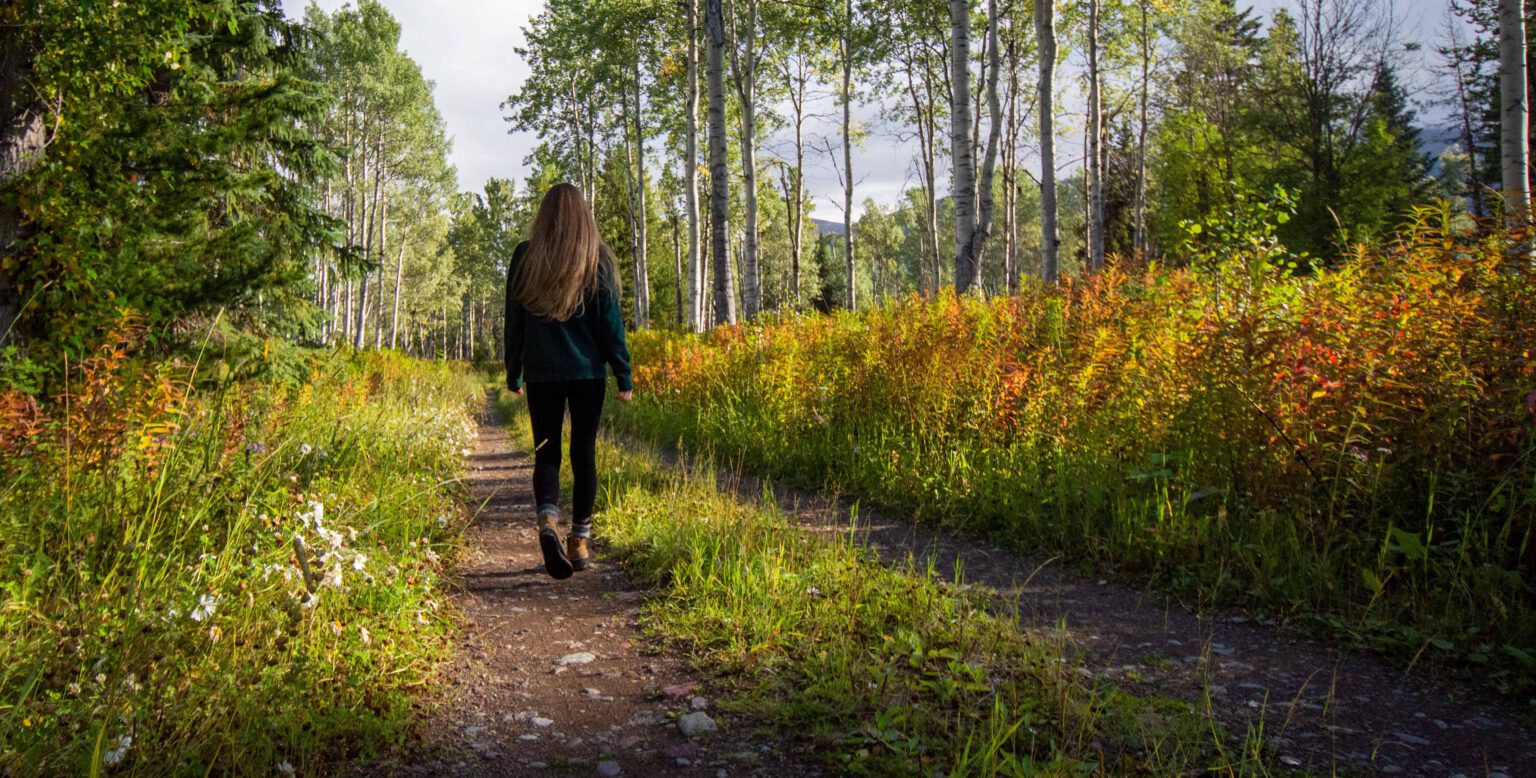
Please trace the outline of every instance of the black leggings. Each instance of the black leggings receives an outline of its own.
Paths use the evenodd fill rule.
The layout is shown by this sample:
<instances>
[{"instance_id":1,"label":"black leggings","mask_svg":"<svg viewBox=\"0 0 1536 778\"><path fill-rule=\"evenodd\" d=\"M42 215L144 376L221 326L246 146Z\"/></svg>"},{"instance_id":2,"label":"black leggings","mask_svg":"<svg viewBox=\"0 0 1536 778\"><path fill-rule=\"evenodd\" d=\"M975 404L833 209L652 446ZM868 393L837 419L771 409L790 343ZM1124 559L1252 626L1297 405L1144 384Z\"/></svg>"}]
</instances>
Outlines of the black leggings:
<instances>
[{"instance_id":1,"label":"black leggings","mask_svg":"<svg viewBox=\"0 0 1536 778\"><path fill-rule=\"evenodd\" d=\"M527 402L535 446L534 489L537 508L542 512L558 505L562 426L568 406L571 419L570 457L573 475L572 534L577 537L590 537L591 522L597 489L595 446L606 386L605 380L578 380L570 381L528 383Z\"/></svg>"}]
</instances>

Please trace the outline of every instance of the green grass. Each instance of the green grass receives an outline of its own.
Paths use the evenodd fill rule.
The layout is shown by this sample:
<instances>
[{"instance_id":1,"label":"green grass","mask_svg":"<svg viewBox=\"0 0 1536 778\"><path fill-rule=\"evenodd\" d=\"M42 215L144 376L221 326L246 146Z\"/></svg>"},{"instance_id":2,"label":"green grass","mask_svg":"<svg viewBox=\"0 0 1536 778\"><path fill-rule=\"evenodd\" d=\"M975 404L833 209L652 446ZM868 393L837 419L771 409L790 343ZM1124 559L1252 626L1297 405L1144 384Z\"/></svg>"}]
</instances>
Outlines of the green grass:
<instances>
[{"instance_id":1,"label":"green grass","mask_svg":"<svg viewBox=\"0 0 1536 778\"><path fill-rule=\"evenodd\" d=\"M130 363L75 377L73 408L58 407L55 430L0 468L0 633L0 772L16 775L274 775L288 766L310 775L340 761L377 755L403 739L417 716L413 708L447 654L451 629L438 588L463 523L456 481L472 426L467 412L480 387L466 371L384 355L308 355L294 362L305 376L297 382L231 379L228 368L205 365L190 395L183 380L164 385L165 408L145 410L142 401L158 384L135 377L143 366ZM146 366L151 376L186 374L170 363ZM136 398L123 406L89 400L99 388L102 396Z\"/></svg>"},{"instance_id":2,"label":"green grass","mask_svg":"<svg viewBox=\"0 0 1536 778\"><path fill-rule=\"evenodd\" d=\"M857 775L994 775L1174 773L1262 774L1266 767L1242 746L1230 751L1219 726L1192 705L1174 700L1136 697L1105 682L1084 679L1060 642L1024 635L1013 617L993 612L986 596L916 565L884 567L854 541L821 539L800 529L771 503L747 504L717 490L712 473L688 473L660 462L652 453L603 441L598 457L603 489L595 531L633 576L653 591L642 616L647 629L693 658L697 667L726 692L722 708L760 722L771 732L792 732L839 773ZM502 401L515 430L527 424L521 401Z\"/></svg>"}]
</instances>

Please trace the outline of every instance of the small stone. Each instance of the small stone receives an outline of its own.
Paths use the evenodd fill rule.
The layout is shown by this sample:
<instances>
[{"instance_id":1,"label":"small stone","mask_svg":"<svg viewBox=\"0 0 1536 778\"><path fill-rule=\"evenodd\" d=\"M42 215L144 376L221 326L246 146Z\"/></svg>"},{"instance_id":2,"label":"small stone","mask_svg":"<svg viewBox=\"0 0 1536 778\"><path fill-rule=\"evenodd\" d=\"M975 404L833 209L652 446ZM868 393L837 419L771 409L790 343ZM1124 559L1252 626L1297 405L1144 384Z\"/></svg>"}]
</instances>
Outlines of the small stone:
<instances>
[{"instance_id":1,"label":"small stone","mask_svg":"<svg viewBox=\"0 0 1536 778\"><path fill-rule=\"evenodd\" d=\"M1394 775L1403 773L1404 771L1402 767L1395 765L1388 764L1380 767L1378 771L1382 774L1387 775Z\"/></svg>"},{"instance_id":2,"label":"small stone","mask_svg":"<svg viewBox=\"0 0 1536 778\"><path fill-rule=\"evenodd\" d=\"M464 733L466 737L475 737L485 733L488 729L483 726L470 726L465 728Z\"/></svg>"},{"instance_id":3,"label":"small stone","mask_svg":"<svg viewBox=\"0 0 1536 778\"><path fill-rule=\"evenodd\" d=\"M535 717L530 721L535 727L544 728L550 727L554 722L552 719L539 717Z\"/></svg>"},{"instance_id":4,"label":"small stone","mask_svg":"<svg viewBox=\"0 0 1536 778\"><path fill-rule=\"evenodd\" d=\"M600 761L597 765L597 774L604 776L618 776L623 774L619 764L614 761Z\"/></svg>"},{"instance_id":5,"label":"small stone","mask_svg":"<svg viewBox=\"0 0 1536 778\"><path fill-rule=\"evenodd\" d=\"M670 698L685 698L692 694L695 686L694 682L689 681L662 687L660 690L663 695Z\"/></svg>"},{"instance_id":6,"label":"small stone","mask_svg":"<svg viewBox=\"0 0 1536 778\"><path fill-rule=\"evenodd\" d=\"M702 697L694 697L690 702L690 708L695 711L703 711L709 709L709 701Z\"/></svg>"},{"instance_id":7,"label":"small stone","mask_svg":"<svg viewBox=\"0 0 1536 778\"><path fill-rule=\"evenodd\" d=\"M619 747L624 750L629 750L634 748L642 742L642 739L638 736L630 735L619 742Z\"/></svg>"},{"instance_id":8,"label":"small stone","mask_svg":"<svg viewBox=\"0 0 1536 778\"><path fill-rule=\"evenodd\" d=\"M563 656L553 661L556 666L565 667L588 664L596 660L597 657L592 652L577 652Z\"/></svg>"},{"instance_id":9,"label":"small stone","mask_svg":"<svg viewBox=\"0 0 1536 778\"><path fill-rule=\"evenodd\" d=\"M589 698L596 698L601 696L601 692L597 688L583 688L580 693Z\"/></svg>"},{"instance_id":10,"label":"small stone","mask_svg":"<svg viewBox=\"0 0 1536 778\"><path fill-rule=\"evenodd\" d=\"M538 734L530 733L519 735L519 740L526 741L536 741L540 739Z\"/></svg>"},{"instance_id":11,"label":"small stone","mask_svg":"<svg viewBox=\"0 0 1536 778\"><path fill-rule=\"evenodd\" d=\"M1405 743L1412 745L1426 746L1431 745L1430 741L1424 738L1402 732L1397 732L1394 736L1399 740Z\"/></svg>"},{"instance_id":12,"label":"small stone","mask_svg":"<svg viewBox=\"0 0 1536 778\"><path fill-rule=\"evenodd\" d=\"M545 769L548 767L547 763L540 761L537 761L529 763L528 767L535 769Z\"/></svg>"},{"instance_id":13,"label":"small stone","mask_svg":"<svg viewBox=\"0 0 1536 778\"><path fill-rule=\"evenodd\" d=\"M1302 762L1298 759L1294 757L1286 755L1280 756L1280 761L1283 765L1291 767L1298 767L1302 766Z\"/></svg>"},{"instance_id":14,"label":"small stone","mask_svg":"<svg viewBox=\"0 0 1536 778\"><path fill-rule=\"evenodd\" d=\"M666 748L664 752L667 757L675 759L693 757L698 755L702 752L700 746L696 743L690 741L682 743L675 744Z\"/></svg>"},{"instance_id":15,"label":"small stone","mask_svg":"<svg viewBox=\"0 0 1536 778\"><path fill-rule=\"evenodd\" d=\"M690 738L704 734L718 732L718 727L715 721L707 714L703 712L693 712L678 718L678 726L682 734Z\"/></svg>"}]
</instances>

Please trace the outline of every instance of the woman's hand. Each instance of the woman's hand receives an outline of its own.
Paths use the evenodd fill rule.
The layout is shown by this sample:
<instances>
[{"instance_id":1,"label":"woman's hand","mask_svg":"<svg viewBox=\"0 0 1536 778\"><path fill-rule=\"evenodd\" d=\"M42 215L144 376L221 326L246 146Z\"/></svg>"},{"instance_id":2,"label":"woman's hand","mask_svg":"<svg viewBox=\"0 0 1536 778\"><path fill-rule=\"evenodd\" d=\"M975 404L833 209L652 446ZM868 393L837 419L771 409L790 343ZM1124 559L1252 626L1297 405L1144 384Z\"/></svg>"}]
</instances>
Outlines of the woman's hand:
<instances>
[{"instance_id":1,"label":"woman's hand","mask_svg":"<svg viewBox=\"0 0 1536 778\"><path fill-rule=\"evenodd\" d=\"M631 402L633 397L633 389L628 391L622 391L618 392L617 397L618 401L625 403Z\"/></svg>"}]
</instances>

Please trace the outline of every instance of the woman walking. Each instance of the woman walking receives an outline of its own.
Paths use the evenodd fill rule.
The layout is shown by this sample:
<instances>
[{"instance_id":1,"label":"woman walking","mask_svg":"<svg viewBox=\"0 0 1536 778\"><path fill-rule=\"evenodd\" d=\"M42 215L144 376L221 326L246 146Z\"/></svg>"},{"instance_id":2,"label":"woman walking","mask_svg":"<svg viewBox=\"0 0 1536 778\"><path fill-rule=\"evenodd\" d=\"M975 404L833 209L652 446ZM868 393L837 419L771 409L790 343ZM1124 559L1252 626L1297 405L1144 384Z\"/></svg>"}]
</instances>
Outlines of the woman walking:
<instances>
[{"instance_id":1,"label":"woman walking","mask_svg":"<svg viewBox=\"0 0 1536 778\"><path fill-rule=\"evenodd\" d=\"M595 445L610 366L623 403L632 399L631 367L619 303L620 285L613 253L599 236L593 214L578 188L563 182L552 187L543 198L528 239L515 248L508 272L504 340L508 390L520 395L524 381L535 448L534 487L540 545L548 574L559 580L589 566L591 523L597 488ZM570 456L573 478L571 535L563 547L558 529L559 475L562 425L568 410L571 420Z\"/></svg>"}]
</instances>

